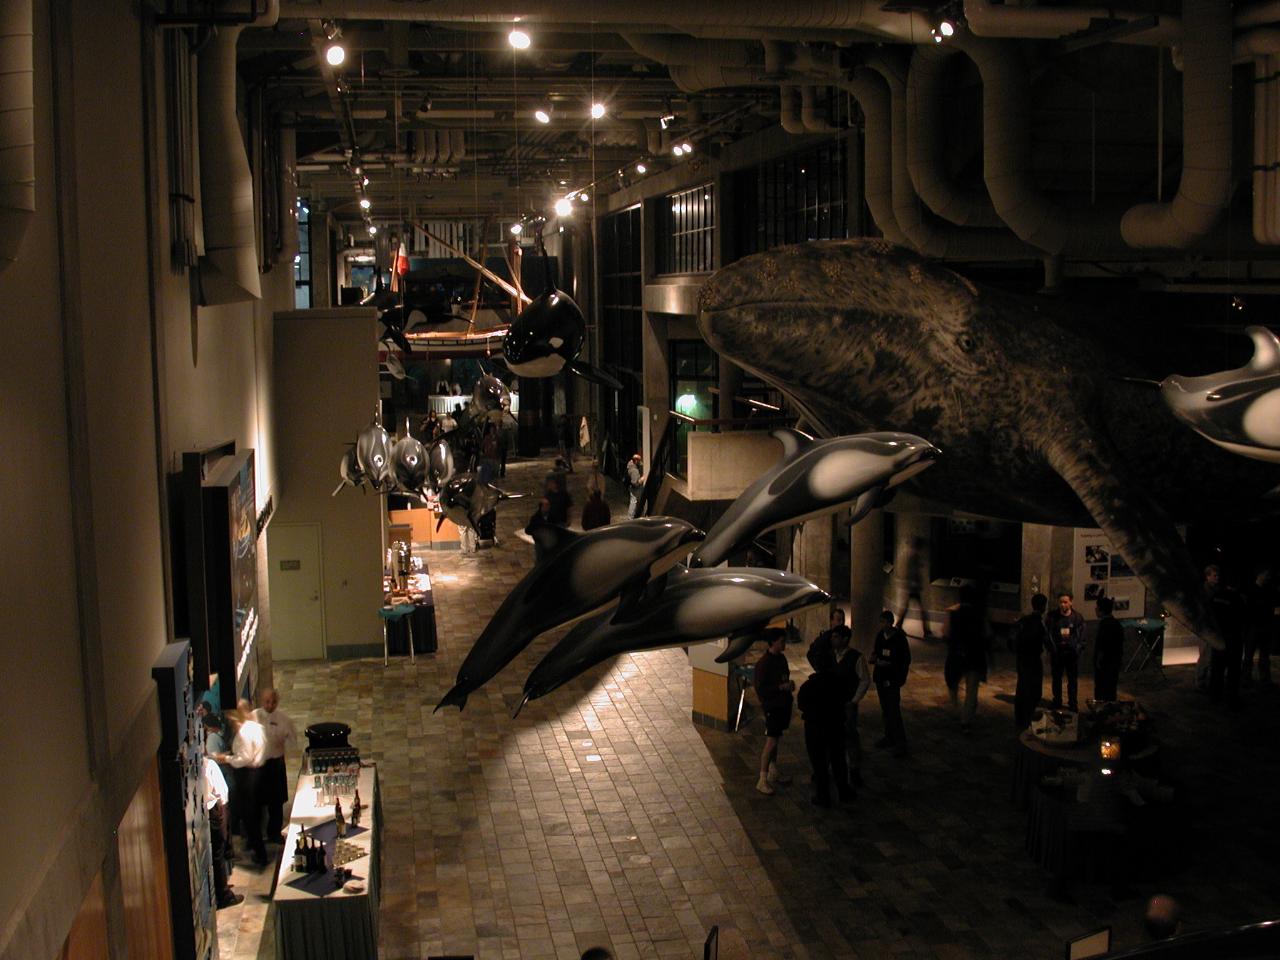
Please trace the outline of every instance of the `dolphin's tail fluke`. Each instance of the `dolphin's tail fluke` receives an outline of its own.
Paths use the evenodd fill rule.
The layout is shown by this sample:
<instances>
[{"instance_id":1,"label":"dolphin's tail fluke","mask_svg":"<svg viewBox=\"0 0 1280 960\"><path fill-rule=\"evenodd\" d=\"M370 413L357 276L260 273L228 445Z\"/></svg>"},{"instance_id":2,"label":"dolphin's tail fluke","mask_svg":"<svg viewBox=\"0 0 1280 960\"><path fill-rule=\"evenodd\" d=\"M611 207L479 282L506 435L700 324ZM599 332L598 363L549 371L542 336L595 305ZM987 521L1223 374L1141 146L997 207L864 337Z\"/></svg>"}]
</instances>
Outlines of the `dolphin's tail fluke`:
<instances>
[{"instance_id":1,"label":"dolphin's tail fluke","mask_svg":"<svg viewBox=\"0 0 1280 960\"><path fill-rule=\"evenodd\" d=\"M455 684L455 686L448 691L433 710L433 714L446 706L455 706L461 711L465 706L469 695L469 691L462 689L461 685Z\"/></svg>"},{"instance_id":2,"label":"dolphin's tail fluke","mask_svg":"<svg viewBox=\"0 0 1280 960\"><path fill-rule=\"evenodd\" d=\"M513 721L518 716L520 712L530 699L530 696L527 692L515 709L512 716Z\"/></svg>"}]
</instances>

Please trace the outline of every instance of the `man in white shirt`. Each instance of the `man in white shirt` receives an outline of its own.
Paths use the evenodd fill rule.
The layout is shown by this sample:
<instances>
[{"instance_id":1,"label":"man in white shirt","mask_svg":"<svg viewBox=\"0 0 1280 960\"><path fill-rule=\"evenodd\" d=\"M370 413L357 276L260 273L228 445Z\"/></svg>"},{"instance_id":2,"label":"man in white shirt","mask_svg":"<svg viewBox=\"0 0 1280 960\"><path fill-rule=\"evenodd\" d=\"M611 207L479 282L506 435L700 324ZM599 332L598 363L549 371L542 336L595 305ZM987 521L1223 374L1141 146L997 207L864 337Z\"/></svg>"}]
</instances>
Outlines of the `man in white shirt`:
<instances>
[{"instance_id":1,"label":"man in white shirt","mask_svg":"<svg viewBox=\"0 0 1280 960\"><path fill-rule=\"evenodd\" d=\"M236 905L243 901L243 895L236 894L228 883L226 849L227 837L225 809L229 796L227 783L217 763L210 756L204 755L203 762L204 803L208 816L215 887L216 905L218 909Z\"/></svg>"},{"instance_id":2,"label":"man in white shirt","mask_svg":"<svg viewBox=\"0 0 1280 960\"><path fill-rule=\"evenodd\" d=\"M266 740L265 760L262 776L262 802L267 808L267 828L266 835L268 842L282 841L283 809L288 800L288 789L285 757L287 745L296 744L298 739L295 725L289 716L279 708L279 694L275 688L266 688L259 697L261 705L255 712L255 718L264 728Z\"/></svg>"},{"instance_id":3,"label":"man in white shirt","mask_svg":"<svg viewBox=\"0 0 1280 960\"><path fill-rule=\"evenodd\" d=\"M253 854L254 863L262 867L269 863L262 835L262 769L266 759L266 738L264 726L256 720L251 703L243 699L238 702L236 711L226 714L234 732L232 753L215 755L214 759L221 763L229 763L236 771L236 801L232 819L233 825L239 823Z\"/></svg>"}]
</instances>

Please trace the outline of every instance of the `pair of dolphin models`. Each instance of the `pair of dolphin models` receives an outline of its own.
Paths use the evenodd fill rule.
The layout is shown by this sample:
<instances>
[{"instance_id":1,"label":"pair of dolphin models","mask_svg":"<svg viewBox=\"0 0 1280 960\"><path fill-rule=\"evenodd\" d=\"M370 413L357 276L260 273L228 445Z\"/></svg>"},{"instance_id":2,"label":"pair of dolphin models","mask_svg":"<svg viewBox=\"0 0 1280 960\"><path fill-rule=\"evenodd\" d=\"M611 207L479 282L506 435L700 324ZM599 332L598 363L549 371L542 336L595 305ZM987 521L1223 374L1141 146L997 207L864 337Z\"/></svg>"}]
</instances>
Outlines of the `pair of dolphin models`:
<instances>
[{"instance_id":1,"label":"pair of dolphin models","mask_svg":"<svg viewBox=\"0 0 1280 960\"><path fill-rule=\"evenodd\" d=\"M584 617L541 660L526 679L522 704L546 695L597 664L619 653L674 647L727 636L730 645L717 659L723 663L743 654L771 621L808 606L830 602L828 594L801 576L772 569L716 566L764 532L838 510L851 509L853 522L884 502L899 484L934 464L940 451L921 437L900 433L875 433L815 440L794 430L773 433L783 446L783 458L745 490L706 534L683 520L667 517L636 518L580 534L552 526L534 531L545 556L507 596L462 663L454 686L437 705L463 707L469 695L499 672L541 633Z\"/></svg>"}]
</instances>

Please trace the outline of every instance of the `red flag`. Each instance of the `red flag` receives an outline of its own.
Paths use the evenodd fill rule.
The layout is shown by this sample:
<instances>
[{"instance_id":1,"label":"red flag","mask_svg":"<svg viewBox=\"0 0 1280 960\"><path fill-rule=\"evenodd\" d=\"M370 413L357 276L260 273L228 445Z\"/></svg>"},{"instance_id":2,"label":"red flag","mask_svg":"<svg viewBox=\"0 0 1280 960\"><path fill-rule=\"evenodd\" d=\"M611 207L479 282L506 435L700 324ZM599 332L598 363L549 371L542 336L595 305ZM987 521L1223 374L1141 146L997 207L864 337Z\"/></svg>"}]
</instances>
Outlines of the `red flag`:
<instances>
[{"instance_id":1,"label":"red flag","mask_svg":"<svg viewBox=\"0 0 1280 960\"><path fill-rule=\"evenodd\" d=\"M409 260L407 250L405 244L401 241L392 272L391 285L391 290L398 293L401 288L401 283L400 278L409 273Z\"/></svg>"}]
</instances>

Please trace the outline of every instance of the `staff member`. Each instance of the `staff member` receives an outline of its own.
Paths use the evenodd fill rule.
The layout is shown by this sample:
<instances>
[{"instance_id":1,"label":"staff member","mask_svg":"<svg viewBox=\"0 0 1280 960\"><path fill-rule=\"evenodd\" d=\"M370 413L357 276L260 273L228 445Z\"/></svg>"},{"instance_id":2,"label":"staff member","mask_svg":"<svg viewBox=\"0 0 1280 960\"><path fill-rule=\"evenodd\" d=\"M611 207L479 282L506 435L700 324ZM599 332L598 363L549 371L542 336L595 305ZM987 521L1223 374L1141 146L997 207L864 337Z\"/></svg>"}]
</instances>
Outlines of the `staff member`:
<instances>
[{"instance_id":1,"label":"staff member","mask_svg":"<svg viewBox=\"0 0 1280 960\"><path fill-rule=\"evenodd\" d=\"M243 895L236 894L228 882L227 857L226 850L227 844L226 807L229 796L227 784L217 763L209 755L202 757L204 804L208 815L215 886L216 908L220 909L237 905L243 901Z\"/></svg>"},{"instance_id":2,"label":"staff member","mask_svg":"<svg viewBox=\"0 0 1280 960\"><path fill-rule=\"evenodd\" d=\"M288 800L288 791L285 754L287 746L298 742L296 728L292 720L279 706L279 694L275 688L267 688L260 696L261 706L255 712L255 718L264 728L266 740L265 760L262 776L263 803L267 808L267 825L266 836L269 841L283 840L283 809Z\"/></svg>"},{"instance_id":3,"label":"staff member","mask_svg":"<svg viewBox=\"0 0 1280 960\"><path fill-rule=\"evenodd\" d=\"M219 763L228 763L236 770L235 805L232 814L233 827L238 822L253 853L254 864L265 866L269 863L262 834L262 771L266 758L266 742L265 729L256 719L250 701L243 699L238 702L236 711L226 713L233 733L232 751L214 756Z\"/></svg>"}]
</instances>

